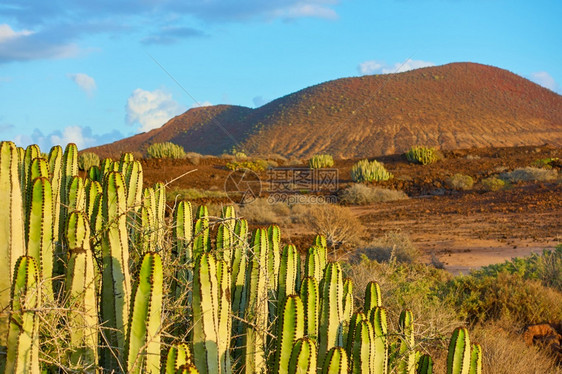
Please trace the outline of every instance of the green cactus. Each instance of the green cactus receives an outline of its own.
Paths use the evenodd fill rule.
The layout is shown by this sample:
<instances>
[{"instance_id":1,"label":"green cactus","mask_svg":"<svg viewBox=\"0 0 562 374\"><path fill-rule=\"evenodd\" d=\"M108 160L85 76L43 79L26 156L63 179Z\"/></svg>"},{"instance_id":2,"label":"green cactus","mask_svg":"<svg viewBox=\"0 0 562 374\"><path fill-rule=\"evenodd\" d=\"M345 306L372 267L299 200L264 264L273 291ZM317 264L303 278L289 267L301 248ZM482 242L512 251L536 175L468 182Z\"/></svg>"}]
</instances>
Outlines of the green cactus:
<instances>
[{"instance_id":1,"label":"green cactus","mask_svg":"<svg viewBox=\"0 0 562 374\"><path fill-rule=\"evenodd\" d=\"M288 295L284 300L279 317L277 333L277 348L275 354L274 373L288 373L292 349L296 340L302 338L304 335L305 322L304 321L304 307L301 298L297 295Z\"/></svg>"},{"instance_id":2,"label":"green cactus","mask_svg":"<svg viewBox=\"0 0 562 374\"><path fill-rule=\"evenodd\" d=\"M62 159L63 151L60 146L56 145L51 148L48 157L50 176L53 198L52 197L53 207L53 241L58 244L59 241L60 223L61 194L62 174Z\"/></svg>"},{"instance_id":3,"label":"green cactus","mask_svg":"<svg viewBox=\"0 0 562 374\"><path fill-rule=\"evenodd\" d=\"M401 335L400 340L398 368L398 373L405 374L414 374L415 370L415 354L414 343L415 345L414 336L413 314L410 310L407 309L402 311L399 318L399 331Z\"/></svg>"},{"instance_id":4,"label":"green cactus","mask_svg":"<svg viewBox=\"0 0 562 374\"><path fill-rule=\"evenodd\" d=\"M467 328L459 327L454 330L449 344L447 360L447 374L467 374L469 373L471 357L470 350L470 341Z\"/></svg>"},{"instance_id":5,"label":"green cactus","mask_svg":"<svg viewBox=\"0 0 562 374\"><path fill-rule=\"evenodd\" d=\"M53 221L52 191L50 181L45 177L38 177L33 181L28 199L29 206L26 231L27 255L33 257L38 265L43 283L44 298L48 301L53 301L53 289L51 281L53 277L53 263L54 259L53 248Z\"/></svg>"},{"instance_id":6,"label":"green cactus","mask_svg":"<svg viewBox=\"0 0 562 374\"><path fill-rule=\"evenodd\" d=\"M365 301L364 308L365 313L370 313L368 312L376 307L382 306L382 295L379 284L375 281L372 281L367 284L364 301Z\"/></svg>"},{"instance_id":7,"label":"green cactus","mask_svg":"<svg viewBox=\"0 0 562 374\"><path fill-rule=\"evenodd\" d=\"M87 176L90 180L99 182L100 184L103 180L103 175L101 171L99 166L95 165L92 165L87 171Z\"/></svg>"},{"instance_id":8,"label":"green cactus","mask_svg":"<svg viewBox=\"0 0 562 374\"><path fill-rule=\"evenodd\" d=\"M375 160L371 161L365 159L358 162L352 166L351 173L351 177L354 182L358 182L385 181L393 178L393 175L386 170L383 163Z\"/></svg>"},{"instance_id":9,"label":"green cactus","mask_svg":"<svg viewBox=\"0 0 562 374\"><path fill-rule=\"evenodd\" d=\"M312 277L305 277L302 282L300 289L300 295L303 302L305 313L305 334L311 339L316 341L318 337L318 330L320 306L320 297L318 281Z\"/></svg>"},{"instance_id":10,"label":"green cactus","mask_svg":"<svg viewBox=\"0 0 562 374\"><path fill-rule=\"evenodd\" d=\"M278 279L277 295L277 299L279 303L283 304L285 297L296 292L297 274L297 268L298 264L297 259L299 255L295 246L293 245L286 245L283 250L281 256Z\"/></svg>"},{"instance_id":11,"label":"green cactus","mask_svg":"<svg viewBox=\"0 0 562 374\"><path fill-rule=\"evenodd\" d=\"M114 166L114 161L110 158L105 158L101 161L100 165L100 169L102 177L102 182L105 176L105 175L112 171L118 171L118 166L117 169Z\"/></svg>"},{"instance_id":12,"label":"green cactus","mask_svg":"<svg viewBox=\"0 0 562 374\"><path fill-rule=\"evenodd\" d=\"M375 353L373 328L371 324L368 320L360 320L355 327L353 343L350 360L351 372L355 374L370 373L375 373L374 369Z\"/></svg>"},{"instance_id":13,"label":"green cactus","mask_svg":"<svg viewBox=\"0 0 562 374\"><path fill-rule=\"evenodd\" d=\"M19 257L25 255L25 242L24 231L23 204L20 181L19 180L19 157L17 149L14 143L6 141L0 142L0 202L3 212L0 216L0 258L0 344L5 346L6 338L6 332L8 328L8 311L10 303L10 290L12 283L13 270Z\"/></svg>"},{"instance_id":14,"label":"green cactus","mask_svg":"<svg viewBox=\"0 0 562 374\"><path fill-rule=\"evenodd\" d=\"M209 252L211 249L210 231L209 226L209 222L208 218L203 217L196 220L194 227L194 233L193 254L194 258L196 258L203 253Z\"/></svg>"},{"instance_id":15,"label":"green cactus","mask_svg":"<svg viewBox=\"0 0 562 374\"><path fill-rule=\"evenodd\" d=\"M139 210L141 205L143 194L143 171L142 166L139 161L132 161L127 163L125 171L123 172L127 188L127 207L129 211L135 212Z\"/></svg>"},{"instance_id":16,"label":"green cactus","mask_svg":"<svg viewBox=\"0 0 562 374\"><path fill-rule=\"evenodd\" d=\"M177 370L183 365L189 364L193 364L193 358L188 345L186 343L176 342L171 345L167 355L165 369L165 374L176 374Z\"/></svg>"},{"instance_id":17,"label":"green cactus","mask_svg":"<svg viewBox=\"0 0 562 374\"><path fill-rule=\"evenodd\" d=\"M193 286L193 343L194 363L201 374L221 373L221 369L219 353L219 338L217 329L219 322L219 297L218 292L219 288L217 274L217 267L214 255L210 253L203 253L195 259Z\"/></svg>"},{"instance_id":18,"label":"green cactus","mask_svg":"<svg viewBox=\"0 0 562 374\"><path fill-rule=\"evenodd\" d=\"M87 372L95 372L95 367L98 362L98 312L96 283L97 283L94 261L90 245L90 229L88 221L82 212L74 211L69 216L67 220L66 237L67 245L70 255L66 275L66 297L69 314L67 321L70 333L70 348L71 352L70 361L73 366L83 365Z\"/></svg>"},{"instance_id":19,"label":"green cactus","mask_svg":"<svg viewBox=\"0 0 562 374\"><path fill-rule=\"evenodd\" d=\"M321 301L319 329L319 361L324 362L327 353L333 346L343 346L342 339L343 301L343 274L340 263L332 262L327 265L325 269L323 279L320 285Z\"/></svg>"},{"instance_id":20,"label":"green cactus","mask_svg":"<svg viewBox=\"0 0 562 374\"><path fill-rule=\"evenodd\" d=\"M162 323L161 319L163 284L163 274L162 261L160 255L154 252L149 252L144 255L135 292L131 311L125 352L127 356L127 372L132 373L160 373L160 350L161 340L160 333Z\"/></svg>"},{"instance_id":21,"label":"green cactus","mask_svg":"<svg viewBox=\"0 0 562 374\"><path fill-rule=\"evenodd\" d=\"M326 266L328 262L328 258L327 241L324 235L317 235L314 240L314 246L318 248L319 255L320 261L321 276L323 276L323 273ZM317 280L320 282L321 279Z\"/></svg>"},{"instance_id":22,"label":"green cactus","mask_svg":"<svg viewBox=\"0 0 562 374\"><path fill-rule=\"evenodd\" d=\"M72 176L70 180L67 190L66 205L67 203L66 209L67 215L74 210L85 211L86 199L86 193L84 184L84 180L78 176ZM66 222L63 223L66 224Z\"/></svg>"},{"instance_id":23,"label":"green cactus","mask_svg":"<svg viewBox=\"0 0 562 374\"><path fill-rule=\"evenodd\" d=\"M41 158L41 153L39 147L35 144L30 144L25 150L24 156L23 160L20 160L20 181L22 197L24 206L27 206L27 194L28 186L32 183L31 176L31 167L32 161L36 158Z\"/></svg>"},{"instance_id":24,"label":"green cactus","mask_svg":"<svg viewBox=\"0 0 562 374\"><path fill-rule=\"evenodd\" d=\"M278 278L274 275L278 274L280 265L281 258L280 243L281 238L281 234L279 226L275 225L270 225L267 230L268 236L268 263L269 285L270 295L271 293L275 294L275 290L277 289Z\"/></svg>"},{"instance_id":25,"label":"green cactus","mask_svg":"<svg viewBox=\"0 0 562 374\"><path fill-rule=\"evenodd\" d=\"M312 157L309 161L309 168L313 169L324 168L329 168L333 166L334 162L333 157L329 154L319 154L312 156Z\"/></svg>"},{"instance_id":26,"label":"green cactus","mask_svg":"<svg viewBox=\"0 0 562 374\"><path fill-rule=\"evenodd\" d=\"M163 183L157 182L154 187L155 195L155 216L156 242L159 248L163 248L164 244L164 240L166 228L165 220L166 202L166 188Z\"/></svg>"},{"instance_id":27,"label":"green cactus","mask_svg":"<svg viewBox=\"0 0 562 374\"><path fill-rule=\"evenodd\" d=\"M386 374L388 371L388 360L389 352L388 341L387 314L386 309L382 307L376 307L371 309L368 316L367 316L373 327L374 333L375 354L374 369L375 373Z\"/></svg>"},{"instance_id":28,"label":"green cactus","mask_svg":"<svg viewBox=\"0 0 562 374\"><path fill-rule=\"evenodd\" d=\"M231 276L227 262L222 260L216 262L217 269L218 291L218 321L217 325L218 351L220 363L220 373L231 373L230 346L230 341L232 324L231 315L231 293L230 289L231 283Z\"/></svg>"},{"instance_id":29,"label":"green cactus","mask_svg":"<svg viewBox=\"0 0 562 374\"><path fill-rule=\"evenodd\" d=\"M324 374L348 374L348 356L344 348L340 346L335 346L328 351L324 360L321 373Z\"/></svg>"},{"instance_id":30,"label":"green cactus","mask_svg":"<svg viewBox=\"0 0 562 374\"><path fill-rule=\"evenodd\" d=\"M25 193L25 209L24 213L26 216L26 220L25 224L27 229L28 224L27 220L29 213L30 204L29 200L31 197L33 182L37 177L49 178L49 172L47 160L39 157L37 157L31 161L28 172L28 179L25 191L21 191ZM26 235L27 237L27 230Z\"/></svg>"},{"instance_id":31,"label":"green cactus","mask_svg":"<svg viewBox=\"0 0 562 374\"><path fill-rule=\"evenodd\" d=\"M193 220L193 216L191 203L187 201L179 201L173 214L173 229L172 234L174 241L174 253L179 263L176 273L176 283L174 283L173 290L176 298L180 298L183 293L190 289L190 285L193 279L193 274L191 266L193 259L192 248L193 228L192 224ZM190 304L190 296L185 300Z\"/></svg>"},{"instance_id":32,"label":"green cactus","mask_svg":"<svg viewBox=\"0 0 562 374\"><path fill-rule=\"evenodd\" d=\"M322 274L323 270L320 258L320 252L323 249L318 247L314 246L309 248L308 248L305 261L305 277L311 277L315 278L319 283L322 278Z\"/></svg>"},{"instance_id":33,"label":"green cactus","mask_svg":"<svg viewBox=\"0 0 562 374\"><path fill-rule=\"evenodd\" d=\"M343 305L343 321L349 322L353 314L354 310L353 287L353 281L349 278L344 279L343 300L342 299Z\"/></svg>"},{"instance_id":34,"label":"green cactus","mask_svg":"<svg viewBox=\"0 0 562 374\"><path fill-rule=\"evenodd\" d=\"M481 374L482 372L482 348L480 344L476 343L472 344L471 354L470 365L469 374Z\"/></svg>"},{"instance_id":35,"label":"green cactus","mask_svg":"<svg viewBox=\"0 0 562 374\"><path fill-rule=\"evenodd\" d=\"M178 374L200 374L195 365L191 364L183 364L185 365L181 365L175 373Z\"/></svg>"},{"instance_id":36,"label":"green cactus","mask_svg":"<svg viewBox=\"0 0 562 374\"><path fill-rule=\"evenodd\" d=\"M75 210L67 207L70 205L68 200L69 196L68 190L72 179L76 176L78 176L78 151L76 145L73 143L68 143L62 156L60 187L59 189L61 209L60 210L59 229L59 233L58 237L64 237L65 226L66 222L64 220L70 211Z\"/></svg>"},{"instance_id":37,"label":"green cactus","mask_svg":"<svg viewBox=\"0 0 562 374\"><path fill-rule=\"evenodd\" d=\"M362 312L358 312L353 314L348 326L348 330L347 339L344 343L348 355L350 358L353 350L353 346L355 338L355 333L357 325L363 320L367 320L367 316Z\"/></svg>"},{"instance_id":38,"label":"green cactus","mask_svg":"<svg viewBox=\"0 0 562 374\"><path fill-rule=\"evenodd\" d=\"M122 172L120 173L125 174L129 164L135 161L134 159L134 155L132 153L128 152L123 152L120 157L119 163L119 167L117 171Z\"/></svg>"},{"instance_id":39,"label":"green cactus","mask_svg":"<svg viewBox=\"0 0 562 374\"><path fill-rule=\"evenodd\" d=\"M430 148L423 146L413 146L404 154L409 162L414 163L425 165L432 163L437 161L437 152L434 148Z\"/></svg>"},{"instance_id":40,"label":"green cactus","mask_svg":"<svg viewBox=\"0 0 562 374\"><path fill-rule=\"evenodd\" d=\"M94 181L90 179L86 179L85 184L85 211L87 215L89 221L92 222L94 218L95 205L98 198L103 192L102 186L98 181Z\"/></svg>"},{"instance_id":41,"label":"green cactus","mask_svg":"<svg viewBox=\"0 0 562 374\"><path fill-rule=\"evenodd\" d=\"M430 355L426 354L425 354L420 357L418 364L416 374L432 374L433 372L433 361Z\"/></svg>"},{"instance_id":42,"label":"green cactus","mask_svg":"<svg viewBox=\"0 0 562 374\"><path fill-rule=\"evenodd\" d=\"M12 291L10 320L7 345L8 349L5 367L5 373L39 373L39 320L35 312L41 305L40 293L38 289L39 284L38 267L33 257L25 256L21 256L17 261L14 269Z\"/></svg>"},{"instance_id":43,"label":"green cactus","mask_svg":"<svg viewBox=\"0 0 562 374\"><path fill-rule=\"evenodd\" d=\"M289 361L288 374L317 374L317 358L316 345L314 341L306 337L304 337L295 341L291 352L291 356Z\"/></svg>"},{"instance_id":44,"label":"green cactus","mask_svg":"<svg viewBox=\"0 0 562 374\"><path fill-rule=\"evenodd\" d=\"M229 228L230 233L232 234L234 230L236 222L236 214L234 206L230 205L226 206L224 206L221 211L221 218L223 221Z\"/></svg>"},{"instance_id":45,"label":"green cactus","mask_svg":"<svg viewBox=\"0 0 562 374\"><path fill-rule=\"evenodd\" d=\"M230 264L232 260L232 236L231 238L232 232L230 229L229 225L223 223L219 223L217 231L216 240L216 252L218 258L225 261Z\"/></svg>"},{"instance_id":46,"label":"green cactus","mask_svg":"<svg viewBox=\"0 0 562 374\"><path fill-rule=\"evenodd\" d=\"M233 257L231 267L231 291L232 301L231 305L232 313L237 318L233 319L232 332L232 336L236 339L236 343L234 347L233 354L233 359L239 359L242 352L237 347L243 346L243 342L242 335L244 331L244 326L241 319L243 318L245 313L247 296L246 291L246 271L248 259L247 250L248 252L248 243L247 239L248 233L248 224L246 220L241 219L236 222L234 231L233 246Z\"/></svg>"},{"instance_id":47,"label":"green cactus","mask_svg":"<svg viewBox=\"0 0 562 374\"><path fill-rule=\"evenodd\" d=\"M246 290L247 294L247 306L245 312L245 320L250 322L246 328L245 345L245 369L246 373L266 373L266 365L265 348L268 324L267 265L267 232L263 229L257 229L254 234L250 250L251 256L248 266L248 270Z\"/></svg>"},{"instance_id":48,"label":"green cactus","mask_svg":"<svg viewBox=\"0 0 562 374\"><path fill-rule=\"evenodd\" d=\"M134 248L137 255L131 256L135 257L133 263L136 263L138 258L146 252L156 251L156 234L153 229L154 225L155 217L152 216L153 212L146 206L142 205L139 211L136 213L135 218L133 235L134 241Z\"/></svg>"},{"instance_id":49,"label":"green cactus","mask_svg":"<svg viewBox=\"0 0 562 374\"><path fill-rule=\"evenodd\" d=\"M115 172L110 172L106 178L102 203L102 214L107 226L102 237L102 259L103 267L102 271L101 320L108 329L104 332L109 346L104 349L103 363L105 368L119 370L123 365L123 358L127 323L129 319L129 302L131 298L131 285L129 267L129 253L126 220L126 189L122 174Z\"/></svg>"}]
</instances>

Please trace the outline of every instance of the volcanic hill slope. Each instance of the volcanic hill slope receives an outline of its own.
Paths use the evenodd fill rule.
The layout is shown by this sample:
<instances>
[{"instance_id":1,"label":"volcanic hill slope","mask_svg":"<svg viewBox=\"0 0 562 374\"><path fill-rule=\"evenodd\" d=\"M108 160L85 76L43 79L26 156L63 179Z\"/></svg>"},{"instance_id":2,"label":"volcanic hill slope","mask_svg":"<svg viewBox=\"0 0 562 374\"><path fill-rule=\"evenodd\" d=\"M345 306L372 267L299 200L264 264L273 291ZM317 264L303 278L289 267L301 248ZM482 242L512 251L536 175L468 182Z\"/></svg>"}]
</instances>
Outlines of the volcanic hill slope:
<instances>
[{"instance_id":1,"label":"volcanic hill slope","mask_svg":"<svg viewBox=\"0 0 562 374\"><path fill-rule=\"evenodd\" d=\"M206 154L220 154L235 147L249 154L265 154L278 153L286 156L307 157L317 153L329 153L337 157L361 157L400 153L414 145L436 146L445 149L498 146L539 145L546 143L562 147L562 96L510 72L495 67L472 63L453 63L446 65L419 69L402 73L338 79L313 86L275 100L256 109L237 106L221 105L191 109L169 121L160 128L106 145L89 149L101 155L114 155L124 151L144 151L151 143L169 141L183 146L186 150Z\"/></svg>"}]
</instances>

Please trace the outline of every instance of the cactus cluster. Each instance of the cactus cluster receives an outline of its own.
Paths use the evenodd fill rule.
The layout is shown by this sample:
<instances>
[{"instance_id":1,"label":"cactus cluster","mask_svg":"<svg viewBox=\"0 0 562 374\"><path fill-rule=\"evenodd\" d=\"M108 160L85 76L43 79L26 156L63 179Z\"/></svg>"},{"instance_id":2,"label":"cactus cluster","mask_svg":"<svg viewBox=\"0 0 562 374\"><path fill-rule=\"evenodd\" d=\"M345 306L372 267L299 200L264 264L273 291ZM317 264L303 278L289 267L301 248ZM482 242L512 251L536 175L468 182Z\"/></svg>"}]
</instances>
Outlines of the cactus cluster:
<instances>
[{"instance_id":1,"label":"cactus cluster","mask_svg":"<svg viewBox=\"0 0 562 374\"><path fill-rule=\"evenodd\" d=\"M425 165L430 164L438 160L437 151L433 148L422 146L412 146L405 154L407 160L412 163L420 164Z\"/></svg>"},{"instance_id":2,"label":"cactus cluster","mask_svg":"<svg viewBox=\"0 0 562 374\"><path fill-rule=\"evenodd\" d=\"M365 159L358 162L352 166L351 173L351 177L353 181L358 182L385 181L390 179L394 176L389 172L388 172L384 166L384 164L375 160L371 161Z\"/></svg>"},{"instance_id":3,"label":"cactus cluster","mask_svg":"<svg viewBox=\"0 0 562 374\"><path fill-rule=\"evenodd\" d=\"M312 156L309 160L309 167L312 169L325 168L329 168L333 166L334 162L333 157L329 154L320 154Z\"/></svg>"},{"instance_id":4,"label":"cactus cluster","mask_svg":"<svg viewBox=\"0 0 562 374\"><path fill-rule=\"evenodd\" d=\"M240 373L432 373L433 359L419 352L415 342L413 314L406 309L400 316L397 332L389 332L379 285L375 281L368 284L363 302L356 306L351 279L345 279L341 264L329 261L325 237L317 236L303 259L294 245L282 245L280 228L274 225L250 231L245 220L237 218L233 207L224 207L220 217L210 217L207 207L201 205L196 211L188 201L178 202L167 219L164 184L144 187L141 164L127 153L118 162L106 158L83 177L78 176L76 145L52 148L47 161L36 146L24 150L7 141L0 144L0 199L8 213L0 217L0 233L7 240L1 241L0 307L8 311L0 316L6 355L0 359L6 372L44 372L217 373L221 374ZM479 345L470 343L466 329L458 328L453 334L449 348L448 373L481 373L482 351ZM43 305L55 306L65 314L52 322L66 337L67 351L57 360L38 360L49 337L42 329L45 319L40 315ZM166 319L175 312L184 318L171 325Z\"/></svg>"},{"instance_id":5,"label":"cactus cluster","mask_svg":"<svg viewBox=\"0 0 562 374\"><path fill-rule=\"evenodd\" d=\"M162 158L166 158L177 159L184 158L186 154L183 147L173 143L169 142L162 143L155 143L150 145L147 149L147 154L149 158L155 158L159 159Z\"/></svg>"}]
</instances>

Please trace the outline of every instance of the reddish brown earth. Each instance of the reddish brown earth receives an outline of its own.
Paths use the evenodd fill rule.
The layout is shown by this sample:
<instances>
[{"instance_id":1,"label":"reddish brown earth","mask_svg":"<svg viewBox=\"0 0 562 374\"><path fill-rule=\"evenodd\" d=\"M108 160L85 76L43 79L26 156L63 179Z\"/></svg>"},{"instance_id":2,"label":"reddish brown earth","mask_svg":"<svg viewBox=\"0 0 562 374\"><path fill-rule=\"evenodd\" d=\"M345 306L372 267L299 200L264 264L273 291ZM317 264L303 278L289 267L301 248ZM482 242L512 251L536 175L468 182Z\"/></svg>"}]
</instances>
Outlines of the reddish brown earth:
<instances>
[{"instance_id":1,"label":"reddish brown earth","mask_svg":"<svg viewBox=\"0 0 562 374\"><path fill-rule=\"evenodd\" d=\"M280 154L285 156L306 157L321 152L348 158L396 154L403 152L413 145L435 146L447 150L474 147L538 145L548 143L562 147L562 96L503 69L474 63L453 63L447 65L424 68L396 74L374 75L339 79L315 85L277 99L261 107L254 109L239 106L219 105L192 109L170 120L160 128L90 150L104 156L119 154L124 151L144 153L151 143L170 141L185 147L185 151L218 155L236 148L249 155Z\"/></svg>"},{"instance_id":2,"label":"reddish brown earth","mask_svg":"<svg viewBox=\"0 0 562 374\"><path fill-rule=\"evenodd\" d=\"M407 233L429 261L432 254L445 264L445 268L455 273L493 263L502 262L515 256L525 256L543 249L552 248L562 241L562 179L548 183L530 182L514 184L507 189L494 192L484 191L478 182L501 171L532 165L537 160L549 157L562 157L562 148L544 146L531 147L470 149L444 152L444 159L427 166L409 164L401 155L387 156L380 158L395 177L392 181L378 185L390 188L400 188L407 192L411 199L365 206L354 206L350 207L365 226L368 238L379 236L386 232L398 230ZM193 171L169 185L170 190L177 188L193 188L222 191L229 172L224 166L228 160L216 158L204 158L197 167L186 160L144 160L145 184L150 185L158 181L170 181L187 172ZM469 174L475 181L475 187L469 191L453 191L445 183L446 178L456 173ZM311 242L312 234L308 228L296 226L286 233L292 241L303 246ZM349 171L355 160L340 160L335 162L339 173L339 187L343 188L350 184ZM200 199L193 203L230 203L225 199ZM265 171L259 175L265 180Z\"/></svg>"}]
</instances>

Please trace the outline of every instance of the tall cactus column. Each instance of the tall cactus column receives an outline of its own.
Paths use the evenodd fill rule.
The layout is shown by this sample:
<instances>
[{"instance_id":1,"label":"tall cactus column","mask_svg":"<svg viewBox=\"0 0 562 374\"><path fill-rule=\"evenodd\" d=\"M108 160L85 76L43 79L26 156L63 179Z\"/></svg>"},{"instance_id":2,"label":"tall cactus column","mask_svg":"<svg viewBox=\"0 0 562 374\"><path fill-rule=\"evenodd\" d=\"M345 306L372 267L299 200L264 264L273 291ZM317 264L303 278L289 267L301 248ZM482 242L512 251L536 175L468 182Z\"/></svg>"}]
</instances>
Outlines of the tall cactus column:
<instances>
[{"instance_id":1,"label":"tall cactus column","mask_svg":"<svg viewBox=\"0 0 562 374\"><path fill-rule=\"evenodd\" d=\"M10 292L13 272L17 259L25 254L23 218L23 206L20 181L19 180L19 158L17 149L14 143L5 141L0 143L0 205L3 211L0 215L0 257L0 345L5 345L6 334L8 326L8 315L6 311L9 309L10 301Z\"/></svg>"},{"instance_id":2,"label":"tall cactus column","mask_svg":"<svg viewBox=\"0 0 562 374\"><path fill-rule=\"evenodd\" d=\"M105 332L109 346L104 349L103 363L107 369L123 370L124 365L123 352L125 343L126 329L129 316L129 303L131 292L131 285L129 269L129 258L126 220L126 194L123 176L117 172L110 172L107 176L104 188L104 195L102 201L102 213L107 229L102 238L102 261L103 265L102 276L101 314L104 326L108 328Z\"/></svg>"}]
</instances>

